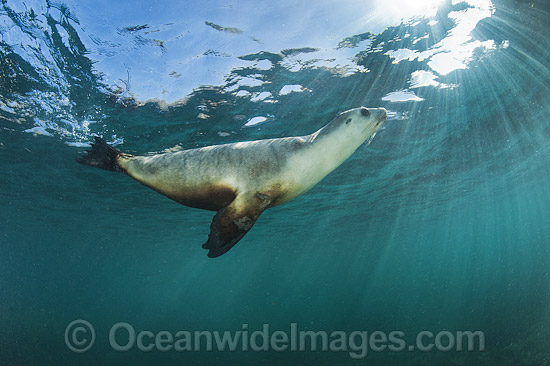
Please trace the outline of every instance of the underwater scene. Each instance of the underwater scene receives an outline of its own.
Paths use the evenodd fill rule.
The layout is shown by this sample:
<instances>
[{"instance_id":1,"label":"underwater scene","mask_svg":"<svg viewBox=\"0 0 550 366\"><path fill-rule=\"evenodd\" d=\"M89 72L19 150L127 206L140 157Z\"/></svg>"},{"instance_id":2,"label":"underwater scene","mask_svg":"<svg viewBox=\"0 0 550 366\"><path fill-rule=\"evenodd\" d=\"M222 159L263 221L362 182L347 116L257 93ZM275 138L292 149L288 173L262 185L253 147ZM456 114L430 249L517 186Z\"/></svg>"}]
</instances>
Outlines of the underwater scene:
<instances>
[{"instance_id":1,"label":"underwater scene","mask_svg":"<svg viewBox=\"0 0 550 366\"><path fill-rule=\"evenodd\" d=\"M121 1L91 0L0 0L0 365L550 365L550 2L546 0L287 0Z\"/></svg>"}]
</instances>

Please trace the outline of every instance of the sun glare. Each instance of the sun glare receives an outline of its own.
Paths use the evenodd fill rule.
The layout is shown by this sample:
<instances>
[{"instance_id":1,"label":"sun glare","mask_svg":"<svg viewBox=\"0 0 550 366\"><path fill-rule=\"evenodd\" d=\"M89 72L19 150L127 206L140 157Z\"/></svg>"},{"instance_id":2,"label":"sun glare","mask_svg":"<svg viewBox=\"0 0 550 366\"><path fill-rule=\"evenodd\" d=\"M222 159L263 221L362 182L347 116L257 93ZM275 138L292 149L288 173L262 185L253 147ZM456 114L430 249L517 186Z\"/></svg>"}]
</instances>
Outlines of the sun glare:
<instances>
[{"instance_id":1,"label":"sun glare","mask_svg":"<svg viewBox=\"0 0 550 366\"><path fill-rule=\"evenodd\" d=\"M379 0L378 5L381 10L394 18L405 19L420 16L428 17L434 16L438 7L442 2L444 0Z\"/></svg>"}]
</instances>

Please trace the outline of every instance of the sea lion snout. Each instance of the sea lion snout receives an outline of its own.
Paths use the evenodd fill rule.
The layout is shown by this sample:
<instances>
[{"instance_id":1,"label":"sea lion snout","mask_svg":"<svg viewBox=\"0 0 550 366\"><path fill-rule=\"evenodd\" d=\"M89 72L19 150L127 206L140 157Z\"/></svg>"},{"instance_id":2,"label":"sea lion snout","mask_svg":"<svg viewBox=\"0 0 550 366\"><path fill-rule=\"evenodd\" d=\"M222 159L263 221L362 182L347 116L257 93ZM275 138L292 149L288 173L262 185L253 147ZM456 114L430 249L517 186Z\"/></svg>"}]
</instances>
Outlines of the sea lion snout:
<instances>
[{"instance_id":1,"label":"sea lion snout","mask_svg":"<svg viewBox=\"0 0 550 366\"><path fill-rule=\"evenodd\" d=\"M376 124L378 126L382 124L387 118L387 110L384 108L378 108L378 114L377 118L378 120Z\"/></svg>"},{"instance_id":2,"label":"sea lion snout","mask_svg":"<svg viewBox=\"0 0 550 366\"><path fill-rule=\"evenodd\" d=\"M364 106L360 108L360 114L365 117L369 117L370 116L374 117L377 121L382 121L386 119L387 117L387 110L384 108L368 108Z\"/></svg>"}]
</instances>

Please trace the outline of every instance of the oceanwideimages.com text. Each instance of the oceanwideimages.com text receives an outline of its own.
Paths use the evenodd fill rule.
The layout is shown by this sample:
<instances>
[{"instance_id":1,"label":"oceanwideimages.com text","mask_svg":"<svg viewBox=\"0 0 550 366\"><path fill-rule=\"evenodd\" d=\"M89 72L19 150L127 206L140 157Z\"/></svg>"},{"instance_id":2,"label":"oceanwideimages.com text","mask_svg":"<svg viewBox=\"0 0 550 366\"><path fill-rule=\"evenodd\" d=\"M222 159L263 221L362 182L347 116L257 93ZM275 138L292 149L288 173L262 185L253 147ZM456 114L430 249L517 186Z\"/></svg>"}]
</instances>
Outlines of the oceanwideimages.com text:
<instances>
[{"instance_id":1,"label":"oceanwideimages.com text","mask_svg":"<svg viewBox=\"0 0 550 366\"><path fill-rule=\"evenodd\" d=\"M415 341L409 342L405 332L397 330L388 332L359 330L345 331L306 330L300 328L298 323L291 323L287 329L272 329L270 324L264 324L259 328L251 328L248 323L242 324L240 329L231 331L192 330L166 331L141 330L126 322L120 322L113 325L105 335L111 348L118 352L137 350L144 352L158 351L163 352L205 352L218 351L265 352L269 351L282 352L347 352L352 359L363 359L371 352L412 352L485 351L485 334L481 331L453 331L443 330L435 333L431 331L420 331L413 337ZM65 328L65 341L68 348L74 352L81 353L90 350L95 342L96 336L95 329L89 322L80 319L72 322Z\"/></svg>"}]
</instances>

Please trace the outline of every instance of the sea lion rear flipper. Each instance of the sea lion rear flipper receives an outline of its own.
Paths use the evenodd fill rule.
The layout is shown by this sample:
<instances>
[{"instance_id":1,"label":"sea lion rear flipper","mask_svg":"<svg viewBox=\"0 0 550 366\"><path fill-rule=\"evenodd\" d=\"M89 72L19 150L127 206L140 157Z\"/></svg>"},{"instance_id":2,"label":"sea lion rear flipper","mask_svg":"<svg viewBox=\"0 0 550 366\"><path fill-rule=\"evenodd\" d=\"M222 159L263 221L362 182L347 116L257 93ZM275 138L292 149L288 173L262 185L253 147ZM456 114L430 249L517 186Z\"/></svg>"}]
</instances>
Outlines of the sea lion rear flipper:
<instances>
[{"instance_id":1,"label":"sea lion rear flipper","mask_svg":"<svg viewBox=\"0 0 550 366\"><path fill-rule=\"evenodd\" d=\"M272 200L269 196L259 193L251 195L239 194L231 204L217 212L212 221L208 241L202 247L209 250L208 257L212 258L217 257L225 253L235 245L252 227L262 212L268 207Z\"/></svg>"},{"instance_id":2,"label":"sea lion rear flipper","mask_svg":"<svg viewBox=\"0 0 550 366\"><path fill-rule=\"evenodd\" d=\"M86 155L78 157L75 160L80 163L86 165L99 168L104 170L122 172L123 170L117 163L118 158L122 153L117 149L106 143L102 138L95 136L95 142L91 144L92 149L87 151Z\"/></svg>"}]
</instances>

